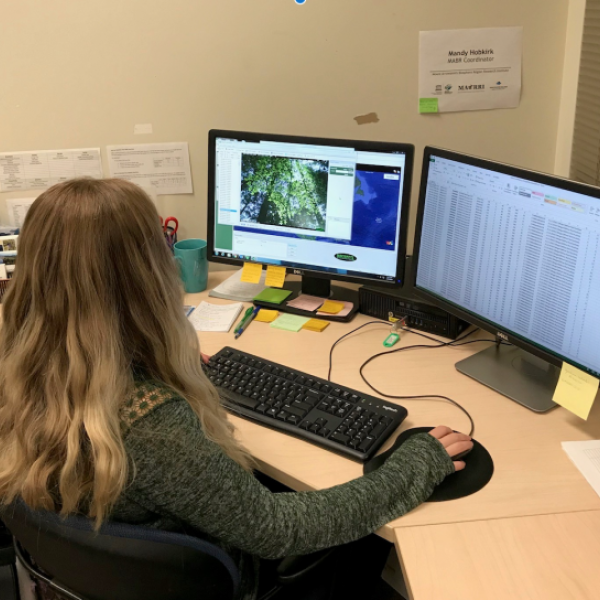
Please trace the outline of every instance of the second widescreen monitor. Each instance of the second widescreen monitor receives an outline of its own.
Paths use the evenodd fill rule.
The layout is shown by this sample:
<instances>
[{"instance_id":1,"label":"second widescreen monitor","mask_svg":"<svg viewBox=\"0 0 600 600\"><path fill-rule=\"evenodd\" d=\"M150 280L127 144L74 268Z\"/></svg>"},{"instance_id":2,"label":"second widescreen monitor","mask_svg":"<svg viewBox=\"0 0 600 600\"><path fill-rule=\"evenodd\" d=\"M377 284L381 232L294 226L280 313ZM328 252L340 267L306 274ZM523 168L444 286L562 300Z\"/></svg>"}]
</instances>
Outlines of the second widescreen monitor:
<instances>
[{"instance_id":1,"label":"second widescreen monitor","mask_svg":"<svg viewBox=\"0 0 600 600\"><path fill-rule=\"evenodd\" d=\"M209 134L209 186L208 190L209 224L209 260L238 264L248 261L280 265L301 273L304 279L341 280L396 285L403 284L407 224L414 150L412 145L262 134L243 132L212 130Z\"/></svg>"}]
</instances>

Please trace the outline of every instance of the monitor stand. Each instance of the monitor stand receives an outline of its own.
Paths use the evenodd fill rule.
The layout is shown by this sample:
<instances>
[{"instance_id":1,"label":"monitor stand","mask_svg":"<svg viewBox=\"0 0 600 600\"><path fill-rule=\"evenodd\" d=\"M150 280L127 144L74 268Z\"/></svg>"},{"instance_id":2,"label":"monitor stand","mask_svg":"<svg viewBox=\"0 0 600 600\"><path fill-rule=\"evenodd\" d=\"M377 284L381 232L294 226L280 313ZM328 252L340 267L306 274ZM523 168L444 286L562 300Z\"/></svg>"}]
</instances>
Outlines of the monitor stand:
<instances>
[{"instance_id":1,"label":"monitor stand","mask_svg":"<svg viewBox=\"0 0 600 600\"><path fill-rule=\"evenodd\" d=\"M344 322L348 322L352 320L358 311L359 305L359 300L358 291L351 288L340 286L332 286L330 280L303 275L300 281L285 281L283 289L292 291L292 293L282 304L277 304L261 301L254 301L254 304L261 307L306 317L311 317L333 321ZM353 304L353 308L346 316L340 317L334 314L322 314L316 315L317 311L308 311L288 306L287 303L302 294L316 296L326 299L336 300L350 302Z\"/></svg>"},{"instance_id":2,"label":"monitor stand","mask_svg":"<svg viewBox=\"0 0 600 600\"><path fill-rule=\"evenodd\" d=\"M549 363L511 345L497 344L457 363L456 367L458 371L471 377L511 399L536 412L545 412L557 406L552 400L560 372L558 368Z\"/></svg>"}]
</instances>

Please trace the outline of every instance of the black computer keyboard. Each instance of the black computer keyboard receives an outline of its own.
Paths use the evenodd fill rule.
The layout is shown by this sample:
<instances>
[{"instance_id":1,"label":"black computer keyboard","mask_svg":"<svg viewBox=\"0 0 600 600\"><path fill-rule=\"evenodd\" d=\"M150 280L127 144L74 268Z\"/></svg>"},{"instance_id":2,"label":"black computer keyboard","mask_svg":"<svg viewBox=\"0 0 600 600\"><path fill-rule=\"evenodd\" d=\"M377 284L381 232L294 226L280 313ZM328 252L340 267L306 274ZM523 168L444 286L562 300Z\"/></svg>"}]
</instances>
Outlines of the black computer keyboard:
<instances>
[{"instance_id":1,"label":"black computer keyboard","mask_svg":"<svg viewBox=\"0 0 600 600\"><path fill-rule=\"evenodd\" d=\"M229 347L225 347L211 358L206 371L211 381L218 389L224 406L232 413L267 426L290 434L357 460L365 461L371 458L407 415L407 410L403 407L359 392Z\"/></svg>"}]
</instances>

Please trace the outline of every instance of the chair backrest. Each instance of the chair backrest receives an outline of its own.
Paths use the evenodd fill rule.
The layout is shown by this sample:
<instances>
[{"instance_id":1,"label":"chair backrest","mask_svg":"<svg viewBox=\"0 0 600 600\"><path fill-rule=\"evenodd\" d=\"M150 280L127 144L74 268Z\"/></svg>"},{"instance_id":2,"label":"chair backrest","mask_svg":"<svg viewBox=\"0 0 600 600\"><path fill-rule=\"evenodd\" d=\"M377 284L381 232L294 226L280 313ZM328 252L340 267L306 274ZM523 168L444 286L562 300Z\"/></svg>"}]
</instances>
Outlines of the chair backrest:
<instances>
[{"instance_id":1,"label":"chair backrest","mask_svg":"<svg viewBox=\"0 0 600 600\"><path fill-rule=\"evenodd\" d=\"M87 600L130 600L134 599L153 600L224 600L237 598L240 581L240 574L234 562L226 552L217 546L198 538L137 526L108 522L97 533L88 519L76 516L64 518L47 511L32 511L23 501L18 501L2 509L1 516L15 538L43 571L63 587L70 589Z\"/></svg>"}]
</instances>

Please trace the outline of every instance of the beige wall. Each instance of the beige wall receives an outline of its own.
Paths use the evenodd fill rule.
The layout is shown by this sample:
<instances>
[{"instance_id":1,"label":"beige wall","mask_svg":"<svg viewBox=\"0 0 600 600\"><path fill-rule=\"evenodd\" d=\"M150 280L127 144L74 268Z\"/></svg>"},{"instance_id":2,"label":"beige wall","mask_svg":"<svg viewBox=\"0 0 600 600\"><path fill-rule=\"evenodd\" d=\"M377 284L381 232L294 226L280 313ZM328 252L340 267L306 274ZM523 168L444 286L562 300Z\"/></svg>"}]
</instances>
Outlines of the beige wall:
<instances>
[{"instance_id":1,"label":"beige wall","mask_svg":"<svg viewBox=\"0 0 600 600\"><path fill-rule=\"evenodd\" d=\"M203 236L206 231L206 175L207 131L213 127L307 135L412 142L418 151L415 178L418 183L422 149L427 143L550 172L554 168L568 6L568 0L420 0L307 0L303 7L290 0L78 0L2 0L0 11L0 151L93 147L113 144L160 141L189 141L195 194L159 198L161 213L179 217L184 237ZM422 30L523 25L524 29L523 92L519 109L418 116L417 112L418 32ZM374 111L380 123L358 126L352 117ZM133 136L135 123L153 123L153 135ZM0 222L6 221L5 194L0 194ZM417 185L413 188L413 209Z\"/></svg>"}]
</instances>

